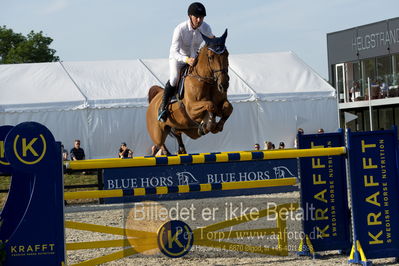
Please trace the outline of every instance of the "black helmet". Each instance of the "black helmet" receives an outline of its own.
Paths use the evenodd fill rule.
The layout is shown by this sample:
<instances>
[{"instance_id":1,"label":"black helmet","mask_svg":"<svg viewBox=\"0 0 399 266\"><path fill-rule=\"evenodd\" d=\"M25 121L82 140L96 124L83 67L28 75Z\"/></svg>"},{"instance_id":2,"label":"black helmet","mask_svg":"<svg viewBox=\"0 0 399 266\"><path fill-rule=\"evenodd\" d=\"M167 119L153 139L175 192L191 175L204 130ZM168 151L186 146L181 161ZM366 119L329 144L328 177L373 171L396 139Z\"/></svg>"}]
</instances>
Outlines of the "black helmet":
<instances>
[{"instance_id":1,"label":"black helmet","mask_svg":"<svg viewBox=\"0 0 399 266\"><path fill-rule=\"evenodd\" d=\"M195 2L191 4L188 9L188 15L192 15L198 17L205 17L206 15L206 10L203 4L198 2Z\"/></svg>"}]
</instances>

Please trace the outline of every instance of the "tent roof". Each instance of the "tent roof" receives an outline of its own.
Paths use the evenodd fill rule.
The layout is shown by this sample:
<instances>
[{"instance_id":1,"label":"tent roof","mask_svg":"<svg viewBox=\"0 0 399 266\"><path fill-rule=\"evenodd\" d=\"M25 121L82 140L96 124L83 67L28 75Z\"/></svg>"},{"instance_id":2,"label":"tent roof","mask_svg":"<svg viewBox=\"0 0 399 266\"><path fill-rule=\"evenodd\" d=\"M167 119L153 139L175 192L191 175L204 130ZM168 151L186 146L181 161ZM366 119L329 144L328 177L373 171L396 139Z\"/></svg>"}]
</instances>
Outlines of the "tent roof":
<instances>
[{"instance_id":1,"label":"tent roof","mask_svg":"<svg viewBox=\"0 0 399 266\"><path fill-rule=\"evenodd\" d=\"M168 78L168 59L140 59L136 60L77 62L63 62L24 64L0 65L0 112L36 111L41 110L69 110L86 108L133 107L139 107L146 106L148 89L153 85L164 85ZM231 102L250 101L258 100L265 101L326 98L335 96L335 89L331 86L292 52L229 55L229 69L230 83L228 97Z\"/></svg>"}]
</instances>

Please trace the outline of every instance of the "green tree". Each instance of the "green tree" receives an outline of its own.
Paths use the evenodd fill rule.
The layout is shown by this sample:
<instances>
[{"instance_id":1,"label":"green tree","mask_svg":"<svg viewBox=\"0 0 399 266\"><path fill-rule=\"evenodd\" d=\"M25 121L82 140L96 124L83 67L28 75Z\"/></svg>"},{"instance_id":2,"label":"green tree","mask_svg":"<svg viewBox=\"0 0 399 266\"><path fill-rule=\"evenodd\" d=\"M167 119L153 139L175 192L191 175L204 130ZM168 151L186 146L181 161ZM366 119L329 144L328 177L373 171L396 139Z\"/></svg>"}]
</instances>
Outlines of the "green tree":
<instances>
[{"instance_id":1,"label":"green tree","mask_svg":"<svg viewBox=\"0 0 399 266\"><path fill-rule=\"evenodd\" d=\"M5 25L4 27L0 27L0 64L26 63L43 62L50 62L59 61L59 57L55 56L56 50L52 49L49 47L53 40L52 38L44 36L42 30L38 33L31 31L26 37L19 33L14 33L11 29L7 29Z\"/></svg>"}]
</instances>

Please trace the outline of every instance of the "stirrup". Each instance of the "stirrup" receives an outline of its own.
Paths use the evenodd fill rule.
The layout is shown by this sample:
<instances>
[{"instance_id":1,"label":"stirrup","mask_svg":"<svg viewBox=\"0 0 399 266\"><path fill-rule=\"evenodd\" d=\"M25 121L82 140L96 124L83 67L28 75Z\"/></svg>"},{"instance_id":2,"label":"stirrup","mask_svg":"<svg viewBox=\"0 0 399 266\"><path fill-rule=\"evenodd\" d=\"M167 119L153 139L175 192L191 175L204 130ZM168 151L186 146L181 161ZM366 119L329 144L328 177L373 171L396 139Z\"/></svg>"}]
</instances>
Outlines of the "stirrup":
<instances>
[{"instance_id":1,"label":"stirrup","mask_svg":"<svg viewBox=\"0 0 399 266\"><path fill-rule=\"evenodd\" d=\"M161 111L158 116L158 121L162 122L166 122L167 116L167 109L165 109Z\"/></svg>"}]
</instances>

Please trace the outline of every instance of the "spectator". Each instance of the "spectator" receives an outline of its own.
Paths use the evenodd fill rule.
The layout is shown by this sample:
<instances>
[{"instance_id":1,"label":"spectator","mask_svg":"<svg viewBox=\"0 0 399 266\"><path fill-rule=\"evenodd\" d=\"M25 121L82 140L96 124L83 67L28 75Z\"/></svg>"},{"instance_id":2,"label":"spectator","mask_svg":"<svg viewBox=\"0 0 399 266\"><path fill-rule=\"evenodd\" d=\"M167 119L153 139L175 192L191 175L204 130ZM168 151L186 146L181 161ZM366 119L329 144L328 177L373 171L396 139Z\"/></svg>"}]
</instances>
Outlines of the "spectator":
<instances>
[{"instance_id":1,"label":"spectator","mask_svg":"<svg viewBox=\"0 0 399 266\"><path fill-rule=\"evenodd\" d=\"M388 97L388 92L389 88L386 82L382 81L381 82L381 87L380 85L381 94L381 98L384 98Z\"/></svg>"},{"instance_id":2,"label":"spectator","mask_svg":"<svg viewBox=\"0 0 399 266\"><path fill-rule=\"evenodd\" d=\"M63 143L61 146L62 155L62 159L63 161L67 161L68 159L68 151L65 149Z\"/></svg>"},{"instance_id":3,"label":"spectator","mask_svg":"<svg viewBox=\"0 0 399 266\"><path fill-rule=\"evenodd\" d=\"M324 129L322 128L320 128L317 133L319 134L323 134L324 133Z\"/></svg>"},{"instance_id":4,"label":"spectator","mask_svg":"<svg viewBox=\"0 0 399 266\"><path fill-rule=\"evenodd\" d=\"M119 158L132 158L133 156L133 151L128 148L125 142L123 142L120 147L119 150L119 154L118 152Z\"/></svg>"},{"instance_id":5,"label":"spectator","mask_svg":"<svg viewBox=\"0 0 399 266\"><path fill-rule=\"evenodd\" d=\"M85 159L85 155L84 151L80 146L80 140L75 140L74 144L74 148L72 148L70 152L71 160L74 161L79 160L83 160Z\"/></svg>"},{"instance_id":6,"label":"spectator","mask_svg":"<svg viewBox=\"0 0 399 266\"><path fill-rule=\"evenodd\" d=\"M272 150L273 148L273 143L270 141L265 141L264 144L264 149L267 150Z\"/></svg>"},{"instance_id":7,"label":"spectator","mask_svg":"<svg viewBox=\"0 0 399 266\"><path fill-rule=\"evenodd\" d=\"M380 89L380 85L378 81L374 79L374 80L371 81L370 89L371 91L371 99L378 99L381 93Z\"/></svg>"},{"instance_id":8,"label":"spectator","mask_svg":"<svg viewBox=\"0 0 399 266\"><path fill-rule=\"evenodd\" d=\"M257 142L254 146L254 150L260 150L260 146Z\"/></svg>"},{"instance_id":9,"label":"spectator","mask_svg":"<svg viewBox=\"0 0 399 266\"><path fill-rule=\"evenodd\" d=\"M298 134L300 135L304 134L304 130L302 128L298 128L297 131L297 136L295 138L294 143L294 147L297 148L298 148Z\"/></svg>"},{"instance_id":10,"label":"spectator","mask_svg":"<svg viewBox=\"0 0 399 266\"><path fill-rule=\"evenodd\" d=\"M284 149L285 147L285 143L284 142L280 142L279 145L279 149Z\"/></svg>"}]
</instances>

